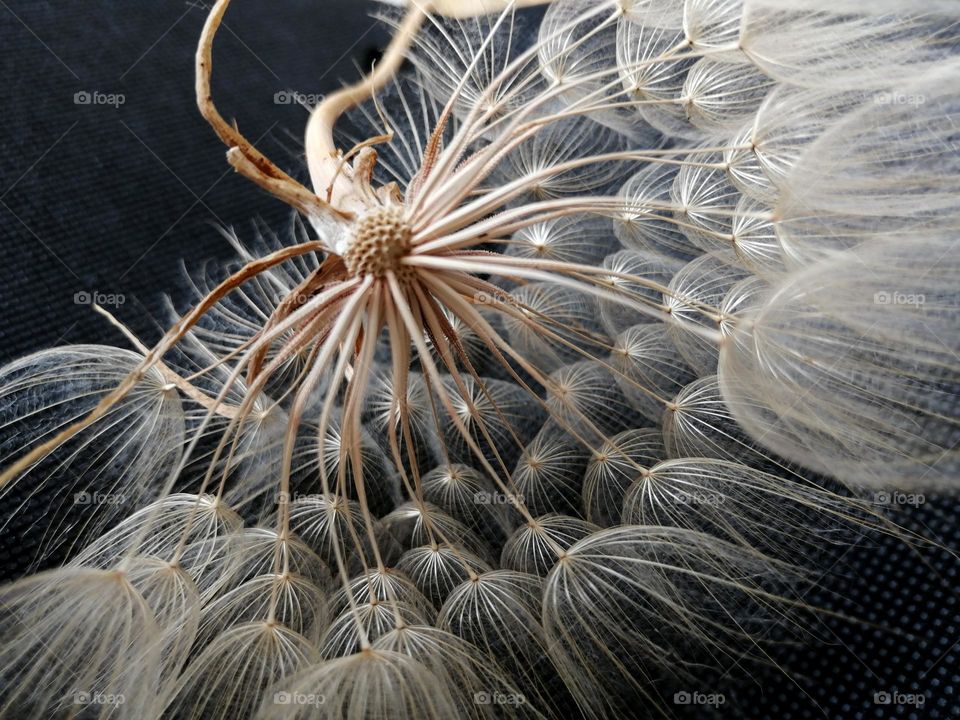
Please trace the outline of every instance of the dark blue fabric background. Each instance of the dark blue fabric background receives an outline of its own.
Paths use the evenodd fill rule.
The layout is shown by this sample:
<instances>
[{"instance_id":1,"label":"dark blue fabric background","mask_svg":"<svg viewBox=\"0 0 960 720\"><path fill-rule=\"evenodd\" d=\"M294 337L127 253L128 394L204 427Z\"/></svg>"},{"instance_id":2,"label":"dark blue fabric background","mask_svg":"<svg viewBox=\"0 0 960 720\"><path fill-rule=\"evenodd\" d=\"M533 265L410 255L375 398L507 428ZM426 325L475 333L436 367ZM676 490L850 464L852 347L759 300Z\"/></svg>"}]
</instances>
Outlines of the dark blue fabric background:
<instances>
[{"instance_id":1,"label":"dark blue fabric background","mask_svg":"<svg viewBox=\"0 0 960 720\"><path fill-rule=\"evenodd\" d=\"M162 294L183 295L181 262L190 268L232 255L214 223L250 233L254 217L280 228L289 211L228 170L223 149L194 107L193 52L206 11L202 3L177 0L0 0L0 363L45 347L73 342L124 343L89 307L76 302L78 292L126 296L116 313L147 340L155 339ZM774 660L786 670L737 668L690 690L727 695L716 716L791 720L805 718L960 717L960 628L958 563L946 550L911 551L895 540L867 536L853 545L838 564L824 559L822 588L809 602L863 620L870 625L823 618L812 631L828 642L779 647ZM355 76L354 63L366 64L385 40L367 16L371 7L361 0L235 0L216 45L214 91L223 115L237 118L241 130L286 170L300 174L300 141L307 111L294 104L276 104L275 94L286 90L318 95ZM930 497L922 507L895 516L914 531L954 548L960 547L957 501ZM32 555L28 523L41 520L42 507L8 525L0 535L0 573L7 579L21 574ZM924 693L924 707L874 704L876 692ZM122 106L74 104L75 92L125 95ZM690 708L689 717L711 717L706 708Z\"/></svg>"}]
</instances>

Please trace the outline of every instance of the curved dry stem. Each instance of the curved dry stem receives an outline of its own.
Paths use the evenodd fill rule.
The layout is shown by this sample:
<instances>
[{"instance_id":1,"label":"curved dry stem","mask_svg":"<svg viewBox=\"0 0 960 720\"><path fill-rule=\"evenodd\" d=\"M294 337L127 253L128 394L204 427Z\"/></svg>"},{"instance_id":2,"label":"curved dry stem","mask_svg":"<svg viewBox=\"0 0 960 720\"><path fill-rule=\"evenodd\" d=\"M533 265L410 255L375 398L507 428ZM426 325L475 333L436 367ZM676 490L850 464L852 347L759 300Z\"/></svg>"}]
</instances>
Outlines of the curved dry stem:
<instances>
[{"instance_id":1,"label":"curved dry stem","mask_svg":"<svg viewBox=\"0 0 960 720\"><path fill-rule=\"evenodd\" d=\"M372 73L355 85L349 86L325 98L312 112L306 128L305 145L308 168L314 190L340 205L351 206L354 189L348 178L342 175L343 163L333 137L334 126L344 112L375 96L397 73L414 38L427 15L429 4L425 7L416 4L410 8L385 54Z\"/></svg>"},{"instance_id":2,"label":"curved dry stem","mask_svg":"<svg viewBox=\"0 0 960 720\"><path fill-rule=\"evenodd\" d=\"M181 376L164 363L158 360L155 367L170 384L168 389L178 388L188 397L209 410L229 419L237 416L238 410L235 406L225 403L216 404L210 397L185 378ZM108 322L120 331L138 351L147 356L150 351L131 330L108 311L94 302L92 306L94 311L104 316Z\"/></svg>"},{"instance_id":3,"label":"curved dry stem","mask_svg":"<svg viewBox=\"0 0 960 720\"><path fill-rule=\"evenodd\" d=\"M233 125L227 123L217 109L213 100L211 88L213 42L231 0L217 0L206 20L196 54L196 97L199 110L221 140L228 147L227 160L241 174L271 194L311 217L333 214L346 217L348 216L326 203L282 170L256 149L250 141Z\"/></svg>"},{"instance_id":4,"label":"curved dry stem","mask_svg":"<svg viewBox=\"0 0 960 720\"><path fill-rule=\"evenodd\" d=\"M250 263L223 281L172 327L138 367L113 391L103 398L88 416L57 434L54 438L38 446L0 473L0 488L33 464L105 415L116 403L122 399L165 354L184 337L191 327L223 297L250 278L293 257L320 250L324 247L318 242L309 242L280 250Z\"/></svg>"}]
</instances>

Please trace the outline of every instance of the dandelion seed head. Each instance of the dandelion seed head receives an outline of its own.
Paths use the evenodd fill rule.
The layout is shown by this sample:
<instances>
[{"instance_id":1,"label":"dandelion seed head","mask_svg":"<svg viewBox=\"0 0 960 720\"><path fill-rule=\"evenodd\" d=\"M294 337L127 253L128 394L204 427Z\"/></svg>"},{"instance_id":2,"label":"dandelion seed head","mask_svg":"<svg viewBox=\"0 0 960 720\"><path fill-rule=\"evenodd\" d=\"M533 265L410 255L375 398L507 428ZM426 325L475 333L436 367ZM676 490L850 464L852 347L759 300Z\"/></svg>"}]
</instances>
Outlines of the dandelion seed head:
<instances>
[{"instance_id":1,"label":"dandelion seed head","mask_svg":"<svg viewBox=\"0 0 960 720\"><path fill-rule=\"evenodd\" d=\"M401 206L384 206L371 209L357 220L342 256L349 272L356 277L372 276L380 279L388 272L392 272L408 280L411 272L403 266L401 260L410 252L412 245L412 231Z\"/></svg>"},{"instance_id":2,"label":"dandelion seed head","mask_svg":"<svg viewBox=\"0 0 960 720\"><path fill-rule=\"evenodd\" d=\"M709 665L765 655L769 629L789 631L808 578L801 568L840 527L879 527L855 495L888 469L945 487L956 474L956 299L957 154L937 151L955 132L957 63L918 41L924 20L911 30L870 10L839 17L821 0L795 11L783 0L553 0L544 14L519 11L539 0L413 3L402 17L386 16L396 36L370 77L314 107L304 140L309 188L273 164L217 112L209 91L212 42L230 0L216 0L198 52L198 101L237 170L299 213L286 234L261 230L253 244L225 232L239 260L190 277L196 300L152 349L124 328L136 352L86 346L44 352L0 370L0 412L12 414L13 440L0 439L9 482L67 492L104 479L128 504L90 514L91 543L66 566L0 593L47 634L68 662L56 663L18 626L0 646L0 674L54 717L56 701L26 687L46 672L53 694L66 687L74 663L105 690L147 679L130 716L437 718L632 716L637 706L660 708L665 681ZM105 628L125 633L125 647L99 650L87 629L73 654L63 634L70 594L82 599L82 616L115 610ZM885 76L926 98L917 108L872 101ZM269 700L290 693L325 695L318 707ZM849 497L826 492L815 472L849 485ZM59 542L74 516L60 509L49 534ZM493 692L512 706L474 701Z\"/></svg>"}]
</instances>

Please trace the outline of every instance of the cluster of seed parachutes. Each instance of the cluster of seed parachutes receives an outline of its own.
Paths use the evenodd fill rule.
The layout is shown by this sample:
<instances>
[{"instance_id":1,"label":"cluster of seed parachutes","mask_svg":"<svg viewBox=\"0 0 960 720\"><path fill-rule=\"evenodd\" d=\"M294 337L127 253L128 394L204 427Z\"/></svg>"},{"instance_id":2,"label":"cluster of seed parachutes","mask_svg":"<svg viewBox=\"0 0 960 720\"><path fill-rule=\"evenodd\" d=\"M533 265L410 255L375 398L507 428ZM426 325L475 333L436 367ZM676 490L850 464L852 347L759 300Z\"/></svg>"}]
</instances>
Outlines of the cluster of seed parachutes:
<instances>
[{"instance_id":1,"label":"cluster of seed parachutes","mask_svg":"<svg viewBox=\"0 0 960 720\"><path fill-rule=\"evenodd\" d=\"M960 216L959 62L939 17L915 17L894 0L868 10L815 0L556 0L542 17L505 13L455 22L432 17L412 54L417 70L351 117L345 146L392 128L392 139L379 147L379 178L405 188L416 178L430 134L441 120L449 143L477 106L491 113L475 144L493 143L515 113L537 100L551 120L501 156L476 196L519 185L503 210L595 197L595 212L559 212L481 247L502 260L488 271L491 292L472 298L480 313L527 365L494 356L482 328L451 312L463 383L444 375L448 409L415 358L399 390L390 347L379 347L364 405L359 453L342 452L343 407L338 404L319 439L319 408L342 389L321 382L297 432L289 492L276 486L291 389L311 368L312 356L270 350L278 368L254 397L231 364L282 303L315 272L321 259L303 254L256 276L221 301L103 417L37 462L12 484L29 503L44 502L43 553L70 560L0 590L0 717L390 718L632 716L641 702L655 715L676 678L755 655L788 619L804 555L816 556L840 528L884 523L858 496L888 486L950 488L957 475L958 420L953 397L960 385L957 254L953 248ZM72 345L23 358L0 372L0 454L5 464L83 416L141 365L146 351ZM390 226L371 229L380 245L355 248L347 263L374 276L400 225L391 209ZM231 235L243 264L310 234L298 220L286 238L264 234L248 248ZM604 269L598 293L548 276L558 263ZM213 268L192 279L201 298L233 269ZM224 452L216 442L229 427L235 438ZM218 415L197 397L220 398ZM324 488L319 474L346 480Z\"/></svg>"}]
</instances>

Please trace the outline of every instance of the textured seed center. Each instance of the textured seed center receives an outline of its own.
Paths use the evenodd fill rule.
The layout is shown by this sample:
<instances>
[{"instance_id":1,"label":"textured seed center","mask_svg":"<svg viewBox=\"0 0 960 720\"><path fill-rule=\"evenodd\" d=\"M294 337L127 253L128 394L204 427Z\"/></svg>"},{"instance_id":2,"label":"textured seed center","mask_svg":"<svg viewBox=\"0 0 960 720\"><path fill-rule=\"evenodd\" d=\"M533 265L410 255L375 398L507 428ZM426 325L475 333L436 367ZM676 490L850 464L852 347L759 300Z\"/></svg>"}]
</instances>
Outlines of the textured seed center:
<instances>
[{"instance_id":1,"label":"textured seed center","mask_svg":"<svg viewBox=\"0 0 960 720\"><path fill-rule=\"evenodd\" d=\"M412 232L404 217L403 208L395 206L372 209L356 221L352 242L342 256L350 273L356 276L371 275L375 277L383 277L387 271L393 271L399 276L405 277L408 273L399 261L411 250Z\"/></svg>"}]
</instances>

